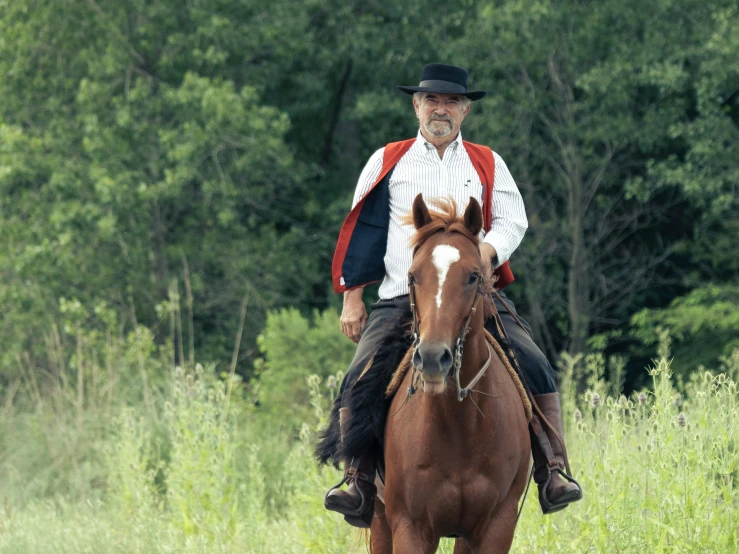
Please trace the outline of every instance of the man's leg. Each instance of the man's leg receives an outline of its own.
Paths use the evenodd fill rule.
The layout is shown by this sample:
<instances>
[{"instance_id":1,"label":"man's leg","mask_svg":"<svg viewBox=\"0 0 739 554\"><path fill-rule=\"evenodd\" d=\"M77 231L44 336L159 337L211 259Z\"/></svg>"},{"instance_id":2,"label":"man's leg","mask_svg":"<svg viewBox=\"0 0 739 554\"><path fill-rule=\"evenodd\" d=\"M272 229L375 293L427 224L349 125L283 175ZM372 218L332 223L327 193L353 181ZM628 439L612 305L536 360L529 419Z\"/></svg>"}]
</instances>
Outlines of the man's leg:
<instances>
[{"instance_id":1,"label":"man's leg","mask_svg":"<svg viewBox=\"0 0 739 554\"><path fill-rule=\"evenodd\" d=\"M540 503L544 513L550 513L561 510L569 504L582 498L582 491L577 483L563 478L560 472L566 472L568 466L564 441L562 418L559 396L556 390L553 368L543 353L532 339L530 325L518 316L525 329L516 320L515 305L501 292L501 297L505 300L505 304L494 298L495 304L500 314L502 322L523 375L542 413L554 429L544 426L546 437L531 430L532 448L535 465L534 478L539 486ZM488 322L488 327L495 328L494 322Z\"/></svg>"},{"instance_id":2,"label":"man's leg","mask_svg":"<svg viewBox=\"0 0 739 554\"><path fill-rule=\"evenodd\" d=\"M513 302L505 296L504 292L498 292L505 301L505 305L494 297L494 303L501 317L502 322L527 383L533 395L537 396L557 392L553 368L542 351L538 347L531 337L532 332L529 324L518 315ZM524 330L515 319L514 313L525 327ZM490 328L491 324L495 328L494 322L488 322L486 327Z\"/></svg>"},{"instance_id":3,"label":"man's leg","mask_svg":"<svg viewBox=\"0 0 739 554\"><path fill-rule=\"evenodd\" d=\"M360 338L354 358L341 385L340 392L342 399L340 413L340 422L342 438L346 435L351 415L348 404L352 388L379 347L386 338L398 332L400 322L410 316L408 302L401 299L381 301L375 304ZM352 460L344 460L345 473L343 482L329 491L325 499L325 508L344 514L347 522L358 527L370 527L376 490L374 483L375 475L375 460L369 452ZM345 483L349 485L345 491L338 488Z\"/></svg>"}]
</instances>

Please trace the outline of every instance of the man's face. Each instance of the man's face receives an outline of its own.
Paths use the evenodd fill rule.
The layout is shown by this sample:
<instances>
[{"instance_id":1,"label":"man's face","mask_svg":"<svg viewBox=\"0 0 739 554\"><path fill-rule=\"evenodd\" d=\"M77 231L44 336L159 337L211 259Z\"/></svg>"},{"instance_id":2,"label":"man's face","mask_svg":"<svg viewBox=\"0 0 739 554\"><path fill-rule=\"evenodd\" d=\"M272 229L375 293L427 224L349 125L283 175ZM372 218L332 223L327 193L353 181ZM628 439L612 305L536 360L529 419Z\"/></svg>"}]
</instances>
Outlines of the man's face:
<instances>
[{"instance_id":1,"label":"man's face","mask_svg":"<svg viewBox=\"0 0 739 554\"><path fill-rule=\"evenodd\" d=\"M416 114L422 127L429 135L439 138L444 138L457 133L470 108L469 104L463 96L454 94L428 93L422 93L420 101L414 96L413 102Z\"/></svg>"}]
</instances>

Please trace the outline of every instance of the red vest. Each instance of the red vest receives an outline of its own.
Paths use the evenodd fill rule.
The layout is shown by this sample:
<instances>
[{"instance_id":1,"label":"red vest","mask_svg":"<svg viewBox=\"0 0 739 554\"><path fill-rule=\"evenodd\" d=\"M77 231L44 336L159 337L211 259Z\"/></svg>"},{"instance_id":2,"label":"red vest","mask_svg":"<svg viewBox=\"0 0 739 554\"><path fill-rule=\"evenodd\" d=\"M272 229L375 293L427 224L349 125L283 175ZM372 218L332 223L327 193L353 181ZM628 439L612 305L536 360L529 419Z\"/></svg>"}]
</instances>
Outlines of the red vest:
<instances>
[{"instance_id":1,"label":"red vest","mask_svg":"<svg viewBox=\"0 0 739 554\"><path fill-rule=\"evenodd\" d=\"M370 189L350 212L342 225L332 264L332 279L335 292L339 293L382 280L385 275L384 257L386 252L389 221L389 186L390 176L395 166L417 139L412 139L388 144L384 150L382 170ZM483 184L483 204L484 228L487 233L490 229L492 220L492 194L494 183L495 163L493 153L488 147L463 141L464 147ZM501 289L515 281L508 261L495 270L497 277L496 288Z\"/></svg>"}]
</instances>

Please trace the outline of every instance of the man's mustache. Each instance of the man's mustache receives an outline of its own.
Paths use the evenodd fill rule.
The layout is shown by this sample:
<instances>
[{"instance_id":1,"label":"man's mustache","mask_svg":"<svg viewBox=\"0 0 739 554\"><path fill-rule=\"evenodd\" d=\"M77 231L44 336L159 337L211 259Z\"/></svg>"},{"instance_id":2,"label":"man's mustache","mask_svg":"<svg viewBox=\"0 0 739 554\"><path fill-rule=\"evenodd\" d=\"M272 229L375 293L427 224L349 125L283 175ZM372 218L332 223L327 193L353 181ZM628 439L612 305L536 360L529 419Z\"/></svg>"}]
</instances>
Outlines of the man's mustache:
<instances>
[{"instance_id":1,"label":"man's mustache","mask_svg":"<svg viewBox=\"0 0 739 554\"><path fill-rule=\"evenodd\" d=\"M453 122L452 121L451 117L447 116L438 116L432 115L429 119L429 121L441 121L449 123Z\"/></svg>"}]
</instances>

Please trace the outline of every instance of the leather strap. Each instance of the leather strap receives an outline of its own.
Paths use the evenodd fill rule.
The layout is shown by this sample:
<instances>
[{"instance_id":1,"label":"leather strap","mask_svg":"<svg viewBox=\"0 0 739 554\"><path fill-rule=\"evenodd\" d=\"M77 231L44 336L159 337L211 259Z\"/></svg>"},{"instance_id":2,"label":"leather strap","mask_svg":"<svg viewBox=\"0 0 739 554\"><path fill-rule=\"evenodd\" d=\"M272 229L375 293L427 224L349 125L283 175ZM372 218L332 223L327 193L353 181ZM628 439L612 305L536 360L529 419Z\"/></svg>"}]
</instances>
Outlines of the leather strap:
<instances>
[{"instance_id":1,"label":"leather strap","mask_svg":"<svg viewBox=\"0 0 739 554\"><path fill-rule=\"evenodd\" d=\"M542 426L539 418L536 414L532 414L532 417L530 423L531 428L546 459L550 470L559 467L548 437Z\"/></svg>"},{"instance_id":2,"label":"leather strap","mask_svg":"<svg viewBox=\"0 0 739 554\"><path fill-rule=\"evenodd\" d=\"M491 363L492 357L492 350L490 345L486 342L488 350L488 358L486 362L466 387L459 389L460 385L458 382L458 394L461 399L465 398L472 389L477 383L482 378L489 367ZM459 374L457 372L457 379L459 378Z\"/></svg>"}]
</instances>

